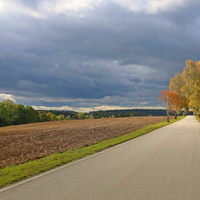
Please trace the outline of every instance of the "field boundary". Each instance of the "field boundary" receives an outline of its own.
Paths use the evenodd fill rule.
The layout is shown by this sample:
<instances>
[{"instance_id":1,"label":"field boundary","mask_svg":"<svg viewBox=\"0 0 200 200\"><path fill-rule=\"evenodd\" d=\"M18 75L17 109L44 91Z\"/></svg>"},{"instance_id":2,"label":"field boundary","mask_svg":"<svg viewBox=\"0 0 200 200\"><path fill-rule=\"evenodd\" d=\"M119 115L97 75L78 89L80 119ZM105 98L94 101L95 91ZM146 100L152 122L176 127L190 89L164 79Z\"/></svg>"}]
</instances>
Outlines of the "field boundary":
<instances>
[{"instance_id":1,"label":"field boundary","mask_svg":"<svg viewBox=\"0 0 200 200\"><path fill-rule=\"evenodd\" d=\"M173 123L184 118L184 116L175 120L175 119L170 120L170 122L161 122L157 124L147 126L133 132L117 137L107 140L102 141L92 145L85 147L78 148L60 153L55 153L51 155L32 161L29 161L25 163L17 165L10 166L0 170L0 188L21 180L23 180L27 178L41 173L57 167L71 162L85 157L109 148L118 144L122 143L140 136L150 132L157 129Z\"/></svg>"}]
</instances>

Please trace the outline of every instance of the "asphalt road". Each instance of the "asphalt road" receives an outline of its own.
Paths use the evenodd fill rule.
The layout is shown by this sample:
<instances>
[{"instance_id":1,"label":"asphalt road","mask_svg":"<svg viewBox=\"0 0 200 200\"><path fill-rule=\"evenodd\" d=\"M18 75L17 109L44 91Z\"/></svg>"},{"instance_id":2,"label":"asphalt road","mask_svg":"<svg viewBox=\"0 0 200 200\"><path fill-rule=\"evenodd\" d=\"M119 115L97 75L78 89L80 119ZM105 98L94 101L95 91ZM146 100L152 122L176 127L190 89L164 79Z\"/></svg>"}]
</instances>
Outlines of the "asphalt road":
<instances>
[{"instance_id":1,"label":"asphalt road","mask_svg":"<svg viewBox=\"0 0 200 200\"><path fill-rule=\"evenodd\" d=\"M200 125L194 116L189 116L173 124L157 130L143 136L96 154L49 172L0 190L0 199L3 200L91 200L149 200L200 200Z\"/></svg>"}]
</instances>

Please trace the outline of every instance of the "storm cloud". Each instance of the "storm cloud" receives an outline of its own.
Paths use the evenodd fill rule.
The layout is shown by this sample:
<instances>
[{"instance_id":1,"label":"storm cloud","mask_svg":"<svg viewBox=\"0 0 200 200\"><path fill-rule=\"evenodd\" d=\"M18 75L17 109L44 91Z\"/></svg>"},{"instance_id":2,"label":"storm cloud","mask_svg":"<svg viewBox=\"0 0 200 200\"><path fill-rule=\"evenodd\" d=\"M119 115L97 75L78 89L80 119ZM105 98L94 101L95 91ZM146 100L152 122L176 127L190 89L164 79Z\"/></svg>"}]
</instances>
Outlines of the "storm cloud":
<instances>
[{"instance_id":1,"label":"storm cloud","mask_svg":"<svg viewBox=\"0 0 200 200\"><path fill-rule=\"evenodd\" d=\"M162 89L167 89L170 78L174 76L175 72L181 71L185 66L185 60L190 59L195 61L200 60L199 56L200 48L199 44L200 38L200 2L196 0L180 0L176 1L168 0L157 1L153 0L136 1L106 0L100 0L96 1L88 0L63 1L59 0L39 0L35 1L23 0L9 0L5 2L0 0L0 99L10 98L21 104L34 106L39 108L69 109L82 111L102 109L142 107L158 107L162 106L157 97Z\"/></svg>"}]
</instances>

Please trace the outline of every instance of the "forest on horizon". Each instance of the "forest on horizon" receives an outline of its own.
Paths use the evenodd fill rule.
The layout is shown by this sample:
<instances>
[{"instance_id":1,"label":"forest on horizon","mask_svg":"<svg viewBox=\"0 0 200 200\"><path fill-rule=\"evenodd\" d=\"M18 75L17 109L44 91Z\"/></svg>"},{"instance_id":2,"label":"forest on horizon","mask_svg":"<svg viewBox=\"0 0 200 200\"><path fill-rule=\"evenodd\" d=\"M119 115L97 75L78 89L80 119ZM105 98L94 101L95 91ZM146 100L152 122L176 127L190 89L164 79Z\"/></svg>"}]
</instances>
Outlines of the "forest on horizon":
<instances>
[{"instance_id":1,"label":"forest on horizon","mask_svg":"<svg viewBox=\"0 0 200 200\"><path fill-rule=\"evenodd\" d=\"M13 101L9 100L5 100L4 102L0 102L0 126L18 125L21 124L33 123L51 121L69 120L88 119L93 119L123 117L146 116L166 116L166 110L164 109L136 109L116 110L94 111L87 113L80 113L72 111L62 110L63 111L55 110L36 110L32 107L27 105L28 106L26 106L19 104L15 104ZM179 114L182 115L184 114L183 111ZM188 113L192 115L192 112Z\"/></svg>"}]
</instances>

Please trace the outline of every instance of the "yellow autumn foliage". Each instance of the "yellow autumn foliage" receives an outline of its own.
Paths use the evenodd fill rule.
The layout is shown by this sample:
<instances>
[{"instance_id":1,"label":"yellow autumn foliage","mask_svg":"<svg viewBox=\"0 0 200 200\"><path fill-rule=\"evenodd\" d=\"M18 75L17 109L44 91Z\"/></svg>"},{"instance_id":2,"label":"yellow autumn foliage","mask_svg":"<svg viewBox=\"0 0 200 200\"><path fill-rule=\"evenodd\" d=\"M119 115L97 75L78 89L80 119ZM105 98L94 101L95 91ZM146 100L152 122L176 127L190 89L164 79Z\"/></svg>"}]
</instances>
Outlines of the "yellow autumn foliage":
<instances>
[{"instance_id":1,"label":"yellow autumn foliage","mask_svg":"<svg viewBox=\"0 0 200 200\"><path fill-rule=\"evenodd\" d=\"M200 61L196 62L195 62L191 60L187 60L186 63L186 67L184 68L182 73L178 72L179 73L176 73L174 77L170 79L169 87L171 91L173 91L180 95L180 96L182 99L183 107L189 107L194 112L199 114L200 112Z\"/></svg>"}]
</instances>

